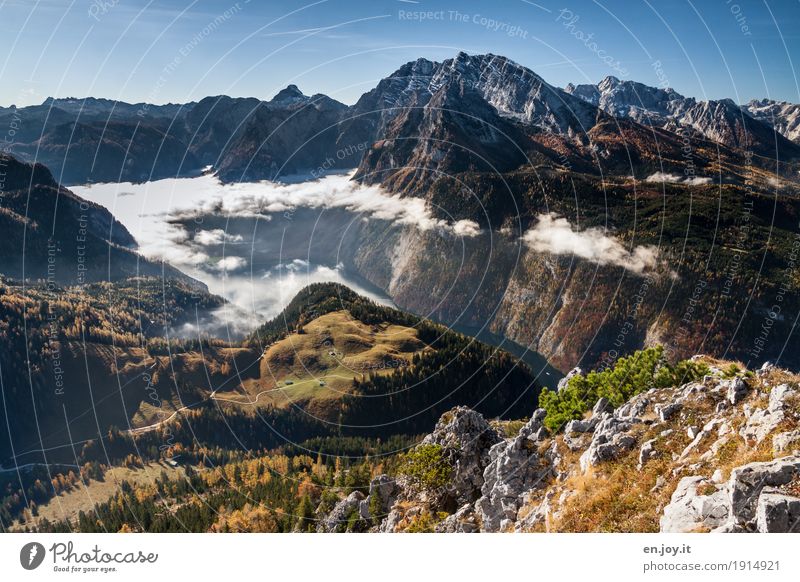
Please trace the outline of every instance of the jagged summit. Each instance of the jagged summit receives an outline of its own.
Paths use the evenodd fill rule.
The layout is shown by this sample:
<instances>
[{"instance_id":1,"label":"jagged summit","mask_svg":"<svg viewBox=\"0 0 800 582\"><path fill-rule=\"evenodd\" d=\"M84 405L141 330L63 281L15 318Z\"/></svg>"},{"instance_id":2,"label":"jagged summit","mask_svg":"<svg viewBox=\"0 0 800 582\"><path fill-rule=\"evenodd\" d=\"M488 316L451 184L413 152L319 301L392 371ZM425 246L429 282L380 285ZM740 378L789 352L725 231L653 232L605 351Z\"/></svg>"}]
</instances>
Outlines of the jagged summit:
<instances>
[{"instance_id":1,"label":"jagged summit","mask_svg":"<svg viewBox=\"0 0 800 582\"><path fill-rule=\"evenodd\" d=\"M425 106L434 95L455 85L459 85L478 94L481 98L494 107L498 114L547 131L561 134L591 127L594 123L596 111L571 95L547 83L533 71L505 57L492 54L472 55L460 51L454 58L438 62L421 59L407 63L381 82L376 89L362 97L363 101L375 102L396 106Z\"/></svg>"},{"instance_id":2,"label":"jagged summit","mask_svg":"<svg viewBox=\"0 0 800 582\"><path fill-rule=\"evenodd\" d=\"M752 100L747 104L743 106L744 110L753 117L773 127L784 136L796 143L800 143L800 105L791 103L784 101L777 101L769 99L762 99L760 100Z\"/></svg>"},{"instance_id":3,"label":"jagged summit","mask_svg":"<svg viewBox=\"0 0 800 582\"><path fill-rule=\"evenodd\" d=\"M269 103L273 105L286 105L294 103L308 101L309 97L303 94L295 84L291 84L277 93Z\"/></svg>"},{"instance_id":4,"label":"jagged summit","mask_svg":"<svg viewBox=\"0 0 800 582\"><path fill-rule=\"evenodd\" d=\"M613 87L617 85L621 82L619 78L614 76L610 75L604 78L600 83L599 86Z\"/></svg>"},{"instance_id":5,"label":"jagged summit","mask_svg":"<svg viewBox=\"0 0 800 582\"><path fill-rule=\"evenodd\" d=\"M733 148L752 149L762 155L781 158L798 156L797 148L781 135L776 136L769 123L763 123L763 116L751 115L747 107L741 108L731 99L700 101L692 97L685 97L670 88L653 87L638 82L626 80L622 81L609 75L597 84L569 85L564 90L592 104L614 117L631 119L644 125L654 126L676 132L688 132Z\"/></svg>"}]
</instances>

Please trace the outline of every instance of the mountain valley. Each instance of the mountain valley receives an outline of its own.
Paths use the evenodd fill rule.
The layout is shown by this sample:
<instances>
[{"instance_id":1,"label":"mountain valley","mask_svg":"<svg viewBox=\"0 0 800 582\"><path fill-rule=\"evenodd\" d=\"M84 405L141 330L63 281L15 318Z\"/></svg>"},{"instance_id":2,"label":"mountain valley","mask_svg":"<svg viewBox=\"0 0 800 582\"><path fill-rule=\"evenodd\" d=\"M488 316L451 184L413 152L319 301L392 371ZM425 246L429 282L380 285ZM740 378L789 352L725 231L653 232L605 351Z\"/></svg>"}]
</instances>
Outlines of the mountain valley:
<instances>
[{"instance_id":1,"label":"mountain valley","mask_svg":"<svg viewBox=\"0 0 800 582\"><path fill-rule=\"evenodd\" d=\"M51 531L782 531L795 526L771 518L773 507L795 507L800 464L797 460L798 319L800 315L800 142L797 105L764 100L739 105L728 99L704 101L616 77L559 89L529 69L501 56L460 53L439 63L421 57L398 68L351 105L289 85L270 100L215 96L184 104L130 104L101 99L48 99L38 107L0 108L0 124L22 122L15 141L1 157L0 375L7 431L0 431L0 529ZM764 473L771 489L747 485L750 471ZM90 506L73 499L83 487L100 495ZM753 503L728 501L748 487ZM68 511L57 511L58 501L71 495ZM99 486L107 476L121 486ZM626 492L631 473L641 478Z\"/></svg>"}]
</instances>

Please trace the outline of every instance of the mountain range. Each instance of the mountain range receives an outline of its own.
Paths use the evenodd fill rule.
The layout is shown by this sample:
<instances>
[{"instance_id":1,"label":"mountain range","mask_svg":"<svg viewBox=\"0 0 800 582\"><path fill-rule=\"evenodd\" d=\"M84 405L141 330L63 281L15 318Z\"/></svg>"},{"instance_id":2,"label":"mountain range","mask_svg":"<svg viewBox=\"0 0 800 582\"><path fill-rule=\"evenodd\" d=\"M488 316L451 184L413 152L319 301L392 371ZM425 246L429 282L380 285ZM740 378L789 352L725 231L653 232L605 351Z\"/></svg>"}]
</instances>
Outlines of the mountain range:
<instances>
[{"instance_id":1,"label":"mountain range","mask_svg":"<svg viewBox=\"0 0 800 582\"><path fill-rule=\"evenodd\" d=\"M52 99L37 107L0 111L0 121L14 115L22 120L14 155L42 159L54 170L54 179L37 170L34 186L59 197L56 182L99 180L143 180L196 173L209 168L224 181L271 179L306 172L312 179L332 170L352 169L356 183L380 185L386 193L421 199L438 224L466 224L460 232L365 220L351 225L351 218L330 213L325 227L348 238L310 257L308 249L281 248L290 258L342 264L386 293L402 308L467 328L482 328L540 352L564 372L578 364L591 365L643 345L670 342L679 356L703 350L744 360L778 358L787 365L800 364L791 343L798 296L780 291L795 284L792 257L797 216L800 146L793 141L797 111L787 104L751 103L742 108L727 100L702 102L662 89L609 77L597 85L553 87L532 71L502 56L460 54L442 62L420 59L405 64L349 107L323 95L307 96L291 85L269 100L218 96L183 105L131 105L102 100ZM135 241L98 208L98 264L108 264L108 250L135 258ZM282 236L267 222L258 227L258 242L250 219L231 216L223 222L256 248ZM47 196L27 210L9 208L18 229L27 217L42 223L48 212ZM772 318L765 346L753 344L778 295L784 300L781 316ZM704 308L686 317L687 301L699 294ZM132 274L121 259L111 280ZM8 276L21 276L21 269L9 266ZM291 232L303 232L298 218ZM4 260L15 261L10 246ZM66 275L58 283L75 283Z\"/></svg>"},{"instance_id":2,"label":"mountain range","mask_svg":"<svg viewBox=\"0 0 800 582\"><path fill-rule=\"evenodd\" d=\"M783 159L796 157L796 149L789 141L793 139L797 144L798 133L790 121L791 111L777 107L776 102L761 102L760 108L754 107L755 101L741 107L729 99L701 101L683 96L669 88L662 89L631 81L622 81L610 75L596 85L568 85L564 90L598 107L612 116L630 119L647 126L659 127L683 135L694 135L732 148L747 149L764 156Z\"/></svg>"},{"instance_id":3,"label":"mountain range","mask_svg":"<svg viewBox=\"0 0 800 582\"><path fill-rule=\"evenodd\" d=\"M730 100L704 101L684 97L674 91L608 77L596 85L569 85L563 90L549 84L536 73L504 57L490 54L473 56L462 53L440 63L421 58L400 67L350 107L322 94L307 96L292 84L267 102L256 98L208 97L197 102L164 105L132 104L104 99L46 99L40 106L0 108L0 123L19 126L10 153L46 164L61 183L70 184L92 181L140 181L196 173L210 165L225 182L266 179L323 169L359 168L359 175L369 181L386 182L396 163L439 171L491 168L502 171L528 166L549 165L596 173L628 174L643 178L655 171L674 171L685 139L692 144L699 166L725 165L729 170L742 162L742 150L756 154L755 165L770 166L763 158L790 162L800 158L797 105L763 100L740 106ZM406 189L416 181L405 171L388 181ZM407 133L416 131L422 145L410 145Z\"/></svg>"},{"instance_id":4,"label":"mountain range","mask_svg":"<svg viewBox=\"0 0 800 582\"><path fill-rule=\"evenodd\" d=\"M64 522L38 521L41 529L181 531L185 529L224 531L399 531L542 530L552 512L560 529L769 530L772 526L725 501L744 484L735 476L753 461L774 463L770 436L795 445L797 416L789 414L800 356L794 327L800 312L797 227L800 216L798 105L769 102L698 101L675 92L609 77L596 85L554 87L530 70L501 56L459 54L440 63L421 59L405 64L350 106L288 86L270 100L217 96L186 104L126 104L100 99L49 99L37 107L0 109L0 125L17 128L10 155L0 155L0 224L7 235L0 244L0 371L9 430L0 432L0 527L22 529L55 499L120 469L188 466L176 481L156 476L136 491L125 485ZM296 208L287 216L259 211L225 214L203 208L168 219L176 226L222 229L253 257L342 267L388 295L398 308L383 307L338 284L307 286L276 316L243 339L209 337L197 330L227 302L170 265L140 256L136 239L108 210L74 195L63 184L103 181L142 181L214 171L222 182L320 176L339 169L352 171L349 194L369 196L372 206L402 204L426 215L361 215L349 208ZM552 390L516 356L476 340L484 334L518 353L535 350L569 377ZM580 485L605 480L614 495L649 500L637 515L616 509ZM773 465L758 470L796 475L796 461ZM209 237L203 252L213 255L228 237ZM272 503L278 511L262 515L251 501ZM691 508L694 500L713 509L713 517ZM729 480L705 476L716 469L732 472ZM164 511L156 498L164 495L175 503ZM636 488L628 485L634 469L642 476Z\"/></svg>"}]
</instances>

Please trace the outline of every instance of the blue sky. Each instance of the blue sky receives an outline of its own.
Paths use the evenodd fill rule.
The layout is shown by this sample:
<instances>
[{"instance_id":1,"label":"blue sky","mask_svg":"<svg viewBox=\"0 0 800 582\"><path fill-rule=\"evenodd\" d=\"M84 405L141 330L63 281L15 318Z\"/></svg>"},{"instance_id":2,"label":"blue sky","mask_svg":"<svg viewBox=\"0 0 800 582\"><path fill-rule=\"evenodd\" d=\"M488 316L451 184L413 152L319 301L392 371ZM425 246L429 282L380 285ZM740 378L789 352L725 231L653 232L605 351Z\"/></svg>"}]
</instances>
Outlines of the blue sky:
<instances>
[{"instance_id":1,"label":"blue sky","mask_svg":"<svg viewBox=\"0 0 800 582\"><path fill-rule=\"evenodd\" d=\"M655 85L669 85L684 94L705 98L729 97L740 103L758 96L800 102L800 6L800 1L710 0L585 1L563 0L500 0L490 1L390 0L353 1L225 0L0 0L0 106L38 104L48 96L97 96L133 102L183 102L220 94L268 98L291 82L309 94L323 92L349 104L405 62L422 56L440 61L459 52L503 54L536 71L552 84L596 82L610 74Z\"/></svg>"}]
</instances>

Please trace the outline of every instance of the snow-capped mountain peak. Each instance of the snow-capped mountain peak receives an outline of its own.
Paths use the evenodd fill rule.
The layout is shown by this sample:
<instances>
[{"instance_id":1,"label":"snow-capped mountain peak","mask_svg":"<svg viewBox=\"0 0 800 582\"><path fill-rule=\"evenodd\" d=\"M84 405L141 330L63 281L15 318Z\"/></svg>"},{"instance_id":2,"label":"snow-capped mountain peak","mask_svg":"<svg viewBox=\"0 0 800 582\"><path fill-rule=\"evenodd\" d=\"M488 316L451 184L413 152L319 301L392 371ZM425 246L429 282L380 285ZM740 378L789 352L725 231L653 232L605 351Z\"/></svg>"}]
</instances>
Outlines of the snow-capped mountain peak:
<instances>
[{"instance_id":1,"label":"snow-capped mountain peak","mask_svg":"<svg viewBox=\"0 0 800 582\"><path fill-rule=\"evenodd\" d=\"M784 136L796 143L800 144L800 105L790 103L783 101L781 102L769 99L763 99L759 100L752 100L742 108L755 118L773 127Z\"/></svg>"},{"instance_id":2,"label":"snow-capped mountain peak","mask_svg":"<svg viewBox=\"0 0 800 582\"><path fill-rule=\"evenodd\" d=\"M760 153L775 155L775 148L790 145L775 139L772 126L787 138L796 140L800 135L800 105L794 111L789 104L780 105L762 102L741 108L731 99L699 101L692 97L685 97L670 88L659 88L628 80L622 81L614 77L607 77L597 84L567 85L565 91L597 106L607 113L616 117L633 119L639 123L675 131L689 131L710 140L732 147L754 149ZM775 124L769 118L775 118Z\"/></svg>"}]
</instances>

